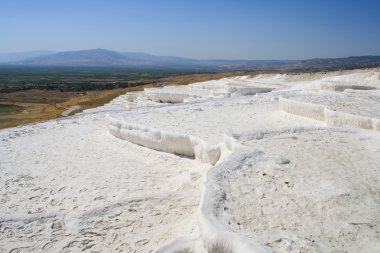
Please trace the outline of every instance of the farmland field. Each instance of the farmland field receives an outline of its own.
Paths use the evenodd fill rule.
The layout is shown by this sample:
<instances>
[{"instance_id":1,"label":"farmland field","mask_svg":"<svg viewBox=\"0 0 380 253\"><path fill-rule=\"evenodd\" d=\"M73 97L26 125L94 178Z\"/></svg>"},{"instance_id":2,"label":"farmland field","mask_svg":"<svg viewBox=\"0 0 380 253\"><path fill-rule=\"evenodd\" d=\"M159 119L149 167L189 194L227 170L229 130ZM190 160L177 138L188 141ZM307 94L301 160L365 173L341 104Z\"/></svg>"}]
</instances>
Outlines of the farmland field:
<instances>
[{"instance_id":1,"label":"farmland field","mask_svg":"<svg viewBox=\"0 0 380 253\"><path fill-rule=\"evenodd\" d=\"M12 104L0 104L0 115L4 115L15 114L23 111L23 107L21 106L16 105Z\"/></svg>"}]
</instances>

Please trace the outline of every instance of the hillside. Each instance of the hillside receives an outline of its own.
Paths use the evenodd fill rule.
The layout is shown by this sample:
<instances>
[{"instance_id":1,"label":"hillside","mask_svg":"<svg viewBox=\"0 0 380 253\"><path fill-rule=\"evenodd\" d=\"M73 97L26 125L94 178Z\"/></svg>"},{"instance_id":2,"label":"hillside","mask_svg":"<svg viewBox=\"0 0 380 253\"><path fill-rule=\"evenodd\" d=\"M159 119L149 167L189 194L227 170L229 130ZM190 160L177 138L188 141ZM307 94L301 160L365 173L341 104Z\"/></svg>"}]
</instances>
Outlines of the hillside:
<instances>
[{"instance_id":1,"label":"hillside","mask_svg":"<svg viewBox=\"0 0 380 253\"><path fill-rule=\"evenodd\" d=\"M380 66L380 56L352 56L344 58L319 58L303 60L237 60L215 59L204 60L194 59L172 56L157 56L144 53L130 52L118 52L102 49L93 49L89 50L72 51L53 53L48 53L42 50L40 55L36 56L37 52L22 55L32 55L24 59L20 59L21 55L14 57L8 57L5 55L0 55L0 62L4 65L29 66L52 66L75 67L116 67L139 68L148 68L161 69L165 68L176 69L184 69L197 71L201 70L214 71L316 71L360 68L375 67Z\"/></svg>"},{"instance_id":2,"label":"hillside","mask_svg":"<svg viewBox=\"0 0 380 253\"><path fill-rule=\"evenodd\" d=\"M201 69L205 68L215 70L233 70L255 68L265 68L269 69L274 66L292 63L296 62L286 60L282 61L278 60L224 60L220 59L216 60L201 60L172 56L156 56L144 53L127 52L121 53L103 49L93 49L91 50L72 51L55 53L33 57L17 61L7 62L8 64L26 66L55 66L86 67L139 67L162 68L173 68L196 69Z\"/></svg>"},{"instance_id":3,"label":"hillside","mask_svg":"<svg viewBox=\"0 0 380 253\"><path fill-rule=\"evenodd\" d=\"M350 69L359 68L365 68L376 67L380 66L380 56L351 56L344 58L324 58L326 59L318 58L314 59L304 60L292 65L288 66L290 70L291 69L299 69L311 71L328 70L332 70L340 68Z\"/></svg>"}]
</instances>

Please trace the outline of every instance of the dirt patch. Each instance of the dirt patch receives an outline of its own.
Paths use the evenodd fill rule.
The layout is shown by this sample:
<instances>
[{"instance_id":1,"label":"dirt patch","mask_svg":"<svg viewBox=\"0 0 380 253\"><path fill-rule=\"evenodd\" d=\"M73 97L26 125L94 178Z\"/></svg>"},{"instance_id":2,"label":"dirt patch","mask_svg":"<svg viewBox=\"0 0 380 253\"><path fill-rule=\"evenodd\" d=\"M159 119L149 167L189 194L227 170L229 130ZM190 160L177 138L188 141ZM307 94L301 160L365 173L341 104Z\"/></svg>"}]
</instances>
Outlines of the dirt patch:
<instances>
[{"instance_id":1,"label":"dirt patch","mask_svg":"<svg viewBox=\"0 0 380 253\"><path fill-rule=\"evenodd\" d=\"M74 106L81 106L77 109L72 111L67 115L72 115L87 109L97 107L109 102L116 97L124 94L129 91L136 91L144 89L142 88L152 87L152 85L142 85L144 86L110 90L82 92L67 92L40 90L31 90L6 93L0 93L0 101L15 108L24 108L21 110L4 111L3 115L0 112L0 129L3 128L12 127L24 124L48 120L61 117L61 113Z\"/></svg>"}]
</instances>

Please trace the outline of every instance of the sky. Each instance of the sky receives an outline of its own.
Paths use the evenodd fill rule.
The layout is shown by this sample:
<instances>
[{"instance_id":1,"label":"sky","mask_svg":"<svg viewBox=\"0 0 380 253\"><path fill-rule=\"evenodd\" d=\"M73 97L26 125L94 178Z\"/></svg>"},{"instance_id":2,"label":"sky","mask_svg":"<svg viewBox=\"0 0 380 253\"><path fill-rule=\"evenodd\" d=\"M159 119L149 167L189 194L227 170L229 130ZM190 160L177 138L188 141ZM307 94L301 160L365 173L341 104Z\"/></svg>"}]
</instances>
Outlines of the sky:
<instances>
[{"instance_id":1,"label":"sky","mask_svg":"<svg viewBox=\"0 0 380 253\"><path fill-rule=\"evenodd\" d=\"M142 52L158 55L165 55L204 59L298 59L343 57L361 55L380 55L380 0L221 0L59 0L0 0L0 53L4 53L39 50L65 51L101 48L123 52Z\"/></svg>"}]
</instances>

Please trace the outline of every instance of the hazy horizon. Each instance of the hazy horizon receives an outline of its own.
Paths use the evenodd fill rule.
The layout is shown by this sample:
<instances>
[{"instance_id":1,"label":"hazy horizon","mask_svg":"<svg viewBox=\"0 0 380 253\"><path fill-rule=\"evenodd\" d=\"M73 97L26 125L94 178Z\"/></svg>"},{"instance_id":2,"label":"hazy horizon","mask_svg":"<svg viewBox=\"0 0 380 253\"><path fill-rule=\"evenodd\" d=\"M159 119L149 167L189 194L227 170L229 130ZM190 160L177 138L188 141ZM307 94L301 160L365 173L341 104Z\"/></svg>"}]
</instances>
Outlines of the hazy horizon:
<instances>
[{"instance_id":1,"label":"hazy horizon","mask_svg":"<svg viewBox=\"0 0 380 253\"><path fill-rule=\"evenodd\" d=\"M105 50L119 53L124 54L122 53L127 53L146 54L154 56L174 57L185 58L183 59L204 60L247 60L245 61L254 60L270 61L273 60L288 61L292 61L316 59L325 59L332 58L330 59L343 58L354 57L367 56L371 57L372 56L380 56L380 52L378 55L350 55L335 57L317 57L309 58L287 59L280 59L272 58L268 59L244 58L237 58L229 59L220 57L218 58L201 58L201 59L193 57L188 57L177 55L164 55L152 54L145 52L122 51L120 51L104 48L88 48L90 49L67 50L63 51L53 50L42 50L20 51L4 53L0 52L0 56L8 55L14 55L21 54L19 55L29 54L33 54L29 57L22 57L19 59L25 59L52 54L58 53L73 52L87 51L96 50ZM34 56L33 53L37 53Z\"/></svg>"},{"instance_id":2,"label":"hazy horizon","mask_svg":"<svg viewBox=\"0 0 380 253\"><path fill-rule=\"evenodd\" d=\"M0 2L0 26L2 33L0 54L45 50L58 52L94 49L100 48L120 52L140 52L162 56L174 56L197 59L221 59L294 60L316 58L332 58L368 55L380 55L380 35L377 31L380 23L380 16L377 12L380 6L380 2L372 0L356 1L321 0L311 2L298 0L286 1L222 1L205 3L201 1L176 1L172 0L162 1L120 1L88 0L74 1L14 0Z\"/></svg>"}]
</instances>

